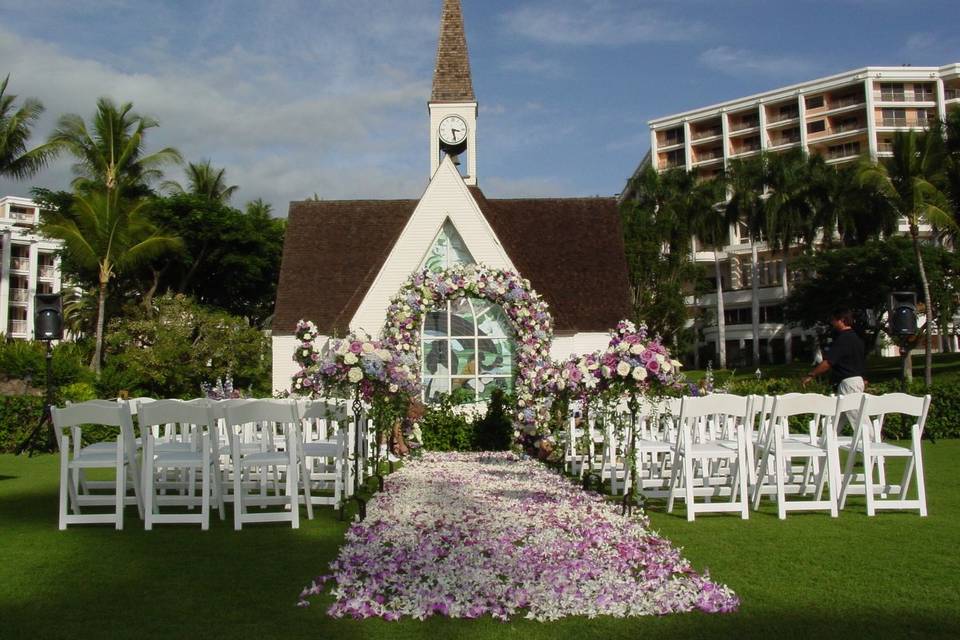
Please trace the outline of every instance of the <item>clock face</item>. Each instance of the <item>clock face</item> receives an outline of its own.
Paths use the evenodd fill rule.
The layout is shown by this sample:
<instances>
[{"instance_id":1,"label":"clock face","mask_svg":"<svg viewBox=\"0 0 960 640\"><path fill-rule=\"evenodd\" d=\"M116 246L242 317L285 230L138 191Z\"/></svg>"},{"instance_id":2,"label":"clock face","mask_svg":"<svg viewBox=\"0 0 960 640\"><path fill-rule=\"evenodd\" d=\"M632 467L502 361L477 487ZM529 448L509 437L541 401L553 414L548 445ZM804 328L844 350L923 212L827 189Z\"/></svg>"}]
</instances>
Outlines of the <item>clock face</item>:
<instances>
[{"instance_id":1,"label":"clock face","mask_svg":"<svg viewBox=\"0 0 960 640\"><path fill-rule=\"evenodd\" d=\"M439 134L440 140L446 144L455 145L462 143L466 137L467 131L467 126L465 121L460 116L452 115L446 117L440 122L439 129Z\"/></svg>"}]
</instances>

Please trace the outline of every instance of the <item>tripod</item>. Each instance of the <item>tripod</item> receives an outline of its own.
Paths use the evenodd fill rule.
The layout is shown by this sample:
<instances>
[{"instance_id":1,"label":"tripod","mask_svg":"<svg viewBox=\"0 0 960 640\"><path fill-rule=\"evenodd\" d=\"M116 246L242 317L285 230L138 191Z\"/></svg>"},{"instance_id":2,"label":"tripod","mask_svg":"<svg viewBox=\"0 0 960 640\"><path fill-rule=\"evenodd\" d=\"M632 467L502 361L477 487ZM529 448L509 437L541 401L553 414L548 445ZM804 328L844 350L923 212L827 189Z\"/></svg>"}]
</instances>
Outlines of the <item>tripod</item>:
<instances>
[{"instance_id":1,"label":"tripod","mask_svg":"<svg viewBox=\"0 0 960 640\"><path fill-rule=\"evenodd\" d=\"M17 456L29 449L30 456L39 451L46 452L53 452L55 447L52 435L52 419L51 408L55 401L52 368L53 351L51 338L44 340L46 347L45 359L46 373L46 396L40 420L19 444L16 450Z\"/></svg>"}]
</instances>

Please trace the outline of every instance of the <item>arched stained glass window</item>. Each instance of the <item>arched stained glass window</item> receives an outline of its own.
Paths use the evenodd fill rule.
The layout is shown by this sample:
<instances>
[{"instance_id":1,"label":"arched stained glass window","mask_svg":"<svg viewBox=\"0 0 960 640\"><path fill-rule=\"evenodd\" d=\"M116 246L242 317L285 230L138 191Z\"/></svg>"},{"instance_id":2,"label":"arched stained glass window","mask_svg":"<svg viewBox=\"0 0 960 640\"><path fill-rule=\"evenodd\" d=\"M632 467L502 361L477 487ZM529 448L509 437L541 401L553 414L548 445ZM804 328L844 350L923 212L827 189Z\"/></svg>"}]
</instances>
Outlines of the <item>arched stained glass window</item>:
<instances>
[{"instance_id":1,"label":"arched stained glass window","mask_svg":"<svg viewBox=\"0 0 960 640\"><path fill-rule=\"evenodd\" d=\"M427 313L422 334L422 376L425 401L434 401L441 392L453 395L457 401L489 400L494 388L498 387L508 392L513 388L514 347L509 320L499 305L477 298L461 298L444 302L445 308Z\"/></svg>"},{"instance_id":2,"label":"arched stained glass window","mask_svg":"<svg viewBox=\"0 0 960 640\"><path fill-rule=\"evenodd\" d=\"M474 264L475 260L467 248L465 243L451 220L447 218L425 258L420 268L426 268L437 273L456 264Z\"/></svg>"}]
</instances>

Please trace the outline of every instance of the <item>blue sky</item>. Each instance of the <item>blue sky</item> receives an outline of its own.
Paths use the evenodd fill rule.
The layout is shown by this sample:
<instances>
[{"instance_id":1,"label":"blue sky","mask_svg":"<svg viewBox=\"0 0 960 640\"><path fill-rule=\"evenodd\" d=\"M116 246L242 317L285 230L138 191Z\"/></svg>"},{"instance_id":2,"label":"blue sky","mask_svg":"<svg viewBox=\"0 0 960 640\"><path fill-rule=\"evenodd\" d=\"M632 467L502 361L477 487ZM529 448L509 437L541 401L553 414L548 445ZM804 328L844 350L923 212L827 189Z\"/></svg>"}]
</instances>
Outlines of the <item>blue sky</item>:
<instances>
[{"instance_id":1,"label":"blue sky","mask_svg":"<svg viewBox=\"0 0 960 640\"><path fill-rule=\"evenodd\" d=\"M263 196L283 216L288 202L317 194L324 199L420 197L429 176L427 111L441 0L183 1L0 0L0 74L11 73L9 92L39 98L48 108L35 138L42 141L60 113L92 114L97 96L108 95L160 120L161 126L149 133L148 147L175 146L191 161L207 158L227 169L228 182L241 186L233 205ZM628 0L462 0L475 89L480 105L477 158L479 184L490 197L605 195L617 194L650 145L645 122L656 117L863 66L940 65L960 61L960 11L955 2L856 0L769 2L738 0L647 2ZM0 194L26 195L32 185L65 188L70 179L69 160L63 159L29 182L0 181Z\"/></svg>"}]
</instances>

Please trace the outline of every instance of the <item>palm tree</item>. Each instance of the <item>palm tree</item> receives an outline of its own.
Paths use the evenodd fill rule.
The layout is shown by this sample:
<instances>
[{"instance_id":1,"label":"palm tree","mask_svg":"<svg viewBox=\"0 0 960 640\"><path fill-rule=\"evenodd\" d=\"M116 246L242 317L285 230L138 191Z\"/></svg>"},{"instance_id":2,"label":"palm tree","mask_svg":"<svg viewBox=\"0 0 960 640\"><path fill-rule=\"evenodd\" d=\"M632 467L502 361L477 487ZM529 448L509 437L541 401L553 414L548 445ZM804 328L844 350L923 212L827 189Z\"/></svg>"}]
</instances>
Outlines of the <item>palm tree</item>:
<instances>
[{"instance_id":1,"label":"palm tree","mask_svg":"<svg viewBox=\"0 0 960 640\"><path fill-rule=\"evenodd\" d=\"M723 205L724 193L724 182L718 178L695 183L685 190L680 204L691 221L692 230L698 241L712 248L716 283L717 347L718 367L722 369L726 368L726 334L723 283L719 254L721 249L729 243L731 221Z\"/></svg>"},{"instance_id":2,"label":"palm tree","mask_svg":"<svg viewBox=\"0 0 960 640\"><path fill-rule=\"evenodd\" d=\"M728 198L726 206L726 219L744 224L748 230L751 248L751 265L752 339L754 361L759 358L759 304L757 250L757 242L763 239L766 227L764 203L764 193L767 157L762 155L733 161L725 176Z\"/></svg>"},{"instance_id":3,"label":"palm tree","mask_svg":"<svg viewBox=\"0 0 960 640\"><path fill-rule=\"evenodd\" d=\"M46 235L62 240L67 254L80 267L96 273L98 285L98 297L95 350L90 365L91 369L99 373L101 364L105 310L109 284L116 275L146 263L157 256L169 251L179 249L181 242L179 238L163 235L148 221L143 211L146 199L129 201L121 197L117 189L77 194L73 210L69 214L53 213L43 223L41 229Z\"/></svg>"},{"instance_id":4,"label":"palm tree","mask_svg":"<svg viewBox=\"0 0 960 640\"><path fill-rule=\"evenodd\" d=\"M74 114L66 114L60 118L48 144L67 151L76 158L74 188L88 192L104 189L109 193L120 191L127 195L134 194L150 181L160 177L162 165L181 160L179 152L169 146L151 154L145 154L145 131L160 125L155 119L135 113L131 103L116 104L110 98L102 97L97 100L97 110L88 128L82 117Z\"/></svg>"},{"instance_id":5,"label":"palm tree","mask_svg":"<svg viewBox=\"0 0 960 640\"><path fill-rule=\"evenodd\" d=\"M221 204L226 203L239 187L235 185L226 186L225 169L215 169L212 165L210 160L206 159L198 163L187 163L186 174L188 185L186 189L176 181L165 181L162 186L175 193L197 195Z\"/></svg>"},{"instance_id":6,"label":"palm tree","mask_svg":"<svg viewBox=\"0 0 960 640\"><path fill-rule=\"evenodd\" d=\"M0 84L0 175L17 179L32 177L47 164L58 150L48 143L27 151L27 144L32 132L32 128L45 109L37 99L27 98L19 108L15 108L16 95L6 95L9 78L9 74Z\"/></svg>"},{"instance_id":7,"label":"palm tree","mask_svg":"<svg viewBox=\"0 0 960 640\"><path fill-rule=\"evenodd\" d=\"M926 224L941 229L956 229L957 225L948 212L949 205L947 197L938 186L942 179L946 156L943 136L940 127L936 126L925 132L919 133L914 131L898 132L894 135L892 157L883 159L879 162L863 161L859 168L858 179L861 184L873 190L888 203L892 210L907 221L922 285L926 319L927 346L925 360L925 382L928 387L932 384L932 352L929 338L932 332L935 316L926 273L920 248L920 226ZM905 374L910 377L909 367L905 367Z\"/></svg>"},{"instance_id":8,"label":"palm tree","mask_svg":"<svg viewBox=\"0 0 960 640\"><path fill-rule=\"evenodd\" d=\"M267 219L271 218L273 209L271 204L266 202L261 198L258 198L247 203L245 207L245 213L249 216L259 219Z\"/></svg>"}]
</instances>

